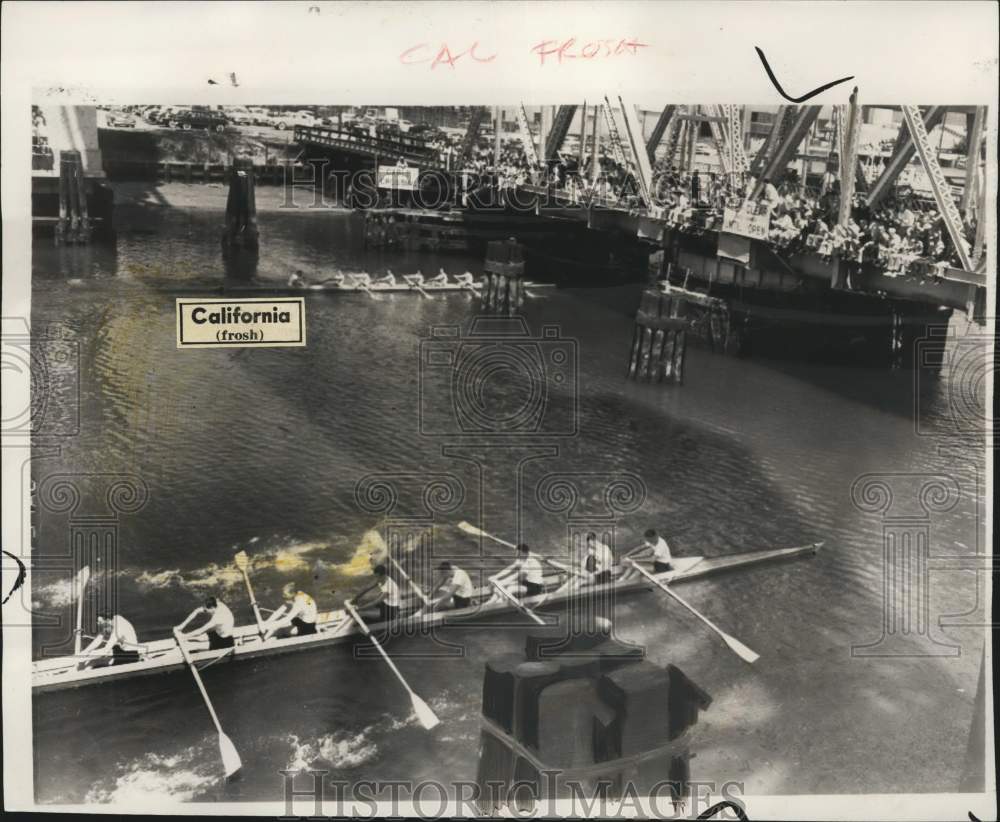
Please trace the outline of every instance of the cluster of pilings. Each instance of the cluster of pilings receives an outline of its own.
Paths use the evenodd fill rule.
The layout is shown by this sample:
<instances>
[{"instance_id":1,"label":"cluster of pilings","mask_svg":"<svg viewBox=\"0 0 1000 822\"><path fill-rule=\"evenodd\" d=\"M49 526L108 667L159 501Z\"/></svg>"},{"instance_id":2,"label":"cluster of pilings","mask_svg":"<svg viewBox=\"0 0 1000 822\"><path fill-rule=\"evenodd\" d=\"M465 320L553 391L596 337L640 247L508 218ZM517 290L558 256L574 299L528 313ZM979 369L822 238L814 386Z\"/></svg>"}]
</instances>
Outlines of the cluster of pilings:
<instances>
[{"instance_id":1,"label":"cluster of pilings","mask_svg":"<svg viewBox=\"0 0 1000 822\"><path fill-rule=\"evenodd\" d=\"M59 151L59 215L55 233L55 245L76 244L88 244L91 238L91 226L88 214L87 194L80 152L75 150Z\"/></svg>"},{"instance_id":2,"label":"cluster of pilings","mask_svg":"<svg viewBox=\"0 0 1000 822\"><path fill-rule=\"evenodd\" d=\"M221 239L223 254L245 251L255 254L259 249L259 232L257 224L254 171L251 158L235 158L231 169L227 202L225 227Z\"/></svg>"},{"instance_id":3,"label":"cluster of pilings","mask_svg":"<svg viewBox=\"0 0 1000 822\"><path fill-rule=\"evenodd\" d=\"M524 283L525 259L524 246L512 237L505 241L488 242L486 260L484 266L486 277L482 292L481 310L485 313L513 315L521 311L524 301Z\"/></svg>"},{"instance_id":4,"label":"cluster of pilings","mask_svg":"<svg viewBox=\"0 0 1000 822\"><path fill-rule=\"evenodd\" d=\"M665 268L666 279L660 280L654 269L654 283L643 291L636 317L627 373L628 378L649 382L682 383L688 335L693 335L708 342L714 352L737 353L741 348L742 330L725 300L670 283L681 273L668 263ZM651 261L651 271L662 263L662 255L654 255L657 259Z\"/></svg>"},{"instance_id":5,"label":"cluster of pilings","mask_svg":"<svg viewBox=\"0 0 1000 822\"><path fill-rule=\"evenodd\" d=\"M713 698L672 664L663 668L643 658L645 649L612 638L609 626L566 634L566 624L528 632L524 653L494 657L487 662L483 682L482 723L477 777L479 810L486 815L537 810L539 803L568 798L581 790L591 799L615 800L630 794L648 796L655 785L667 786L675 806L686 801L690 794L690 728L697 723L699 712L709 708Z\"/></svg>"}]
</instances>

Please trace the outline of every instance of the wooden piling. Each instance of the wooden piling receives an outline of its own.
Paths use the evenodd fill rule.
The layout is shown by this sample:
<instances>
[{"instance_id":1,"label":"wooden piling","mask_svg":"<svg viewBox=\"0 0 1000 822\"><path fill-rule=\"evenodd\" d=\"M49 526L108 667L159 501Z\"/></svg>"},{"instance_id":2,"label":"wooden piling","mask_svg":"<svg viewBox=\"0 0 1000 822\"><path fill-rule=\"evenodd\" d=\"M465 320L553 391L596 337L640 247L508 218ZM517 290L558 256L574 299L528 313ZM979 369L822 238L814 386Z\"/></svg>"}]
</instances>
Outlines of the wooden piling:
<instances>
[{"instance_id":1,"label":"wooden piling","mask_svg":"<svg viewBox=\"0 0 1000 822\"><path fill-rule=\"evenodd\" d=\"M251 158L235 158L231 169L224 230L222 236L222 246L225 253L235 250L243 250L255 253L259 250L259 233L257 223L254 174ZM187 171L190 175L190 164Z\"/></svg>"},{"instance_id":2,"label":"wooden piling","mask_svg":"<svg viewBox=\"0 0 1000 822\"><path fill-rule=\"evenodd\" d=\"M60 151L59 160L59 218L56 226L55 237L55 245L89 243L91 236L91 228L88 211L86 182L82 166L82 158L80 152L75 150Z\"/></svg>"},{"instance_id":3,"label":"wooden piling","mask_svg":"<svg viewBox=\"0 0 1000 822\"><path fill-rule=\"evenodd\" d=\"M494 313L510 315L518 313L523 308L524 294L524 286L523 279L525 267L524 247L512 237L505 241L488 243L486 260L484 266L486 281L481 300L481 310L485 313Z\"/></svg>"}]
</instances>

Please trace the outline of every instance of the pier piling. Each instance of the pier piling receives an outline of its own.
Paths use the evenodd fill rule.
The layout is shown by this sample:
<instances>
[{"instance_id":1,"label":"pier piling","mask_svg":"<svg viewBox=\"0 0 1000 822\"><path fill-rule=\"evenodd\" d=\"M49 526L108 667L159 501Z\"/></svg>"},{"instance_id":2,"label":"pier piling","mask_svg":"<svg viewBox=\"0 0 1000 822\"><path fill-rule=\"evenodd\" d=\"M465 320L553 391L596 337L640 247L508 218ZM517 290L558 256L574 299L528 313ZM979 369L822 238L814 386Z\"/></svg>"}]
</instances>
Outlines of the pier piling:
<instances>
[{"instance_id":1,"label":"pier piling","mask_svg":"<svg viewBox=\"0 0 1000 822\"><path fill-rule=\"evenodd\" d=\"M496 241L488 243L484 270L486 274L486 282L483 292L481 308L483 312L512 315L520 312L523 307L524 297L523 279L525 268L524 246L512 237L505 241Z\"/></svg>"},{"instance_id":2,"label":"pier piling","mask_svg":"<svg viewBox=\"0 0 1000 822\"><path fill-rule=\"evenodd\" d=\"M222 237L222 245L224 253L234 250L244 250L256 253L259 249L259 233L257 224L254 171L251 158L234 158L230 173L225 228Z\"/></svg>"},{"instance_id":3,"label":"pier piling","mask_svg":"<svg viewBox=\"0 0 1000 822\"><path fill-rule=\"evenodd\" d=\"M55 239L56 245L89 243L91 236L91 227L88 214L87 197L80 152L75 150L60 151L59 202L59 218L56 226Z\"/></svg>"}]
</instances>

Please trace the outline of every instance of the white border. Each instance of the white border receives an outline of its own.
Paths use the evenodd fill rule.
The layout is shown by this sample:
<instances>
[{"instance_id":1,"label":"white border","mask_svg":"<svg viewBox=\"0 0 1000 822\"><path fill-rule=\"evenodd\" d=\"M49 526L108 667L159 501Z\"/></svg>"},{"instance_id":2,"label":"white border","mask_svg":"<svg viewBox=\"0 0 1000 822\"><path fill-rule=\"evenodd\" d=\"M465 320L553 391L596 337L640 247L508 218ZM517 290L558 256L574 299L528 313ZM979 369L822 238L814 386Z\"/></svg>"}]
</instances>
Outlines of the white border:
<instances>
[{"instance_id":1,"label":"white border","mask_svg":"<svg viewBox=\"0 0 1000 822\"><path fill-rule=\"evenodd\" d=\"M761 45L787 92L797 94L829 80L853 73L862 103L989 104L990 203L996 201L998 6L991 2L805 2L437 3L334 3L315 1L298 3L42 3L6 2L2 7L2 102L3 317L30 316L30 107L34 90L48 102L84 102L484 104L555 103L617 91L651 109L668 102L781 102L751 47ZM987 759L987 794L747 797L751 819L966 819L968 810L985 820L995 811L995 769ZM9 809L33 809L29 668L30 648L22 629L8 629L12 602L5 606L3 688L5 806ZM530 49L544 39L636 38L649 44L638 56L540 66ZM3 452L3 546L23 544L28 501L19 494L21 452L5 440ZM416 43L449 43L458 52L479 40L481 54L498 53L491 63L460 62L454 67L403 66L398 55ZM283 814L283 803L179 804L168 809L181 814ZM131 813L136 807L44 805L38 810ZM990 286L996 288L996 211L988 226ZM27 394L27 375L5 374L4 397ZM842 102L848 90L843 85L812 99L817 103ZM987 491L987 546L992 546L993 494ZM988 704L987 749L993 751L992 698ZM993 693L991 649L987 650L987 692ZM988 407L992 412L993 372L988 370ZM986 474L992 477L993 453L988 453ZM226 82L235 71L239 88Z\"/></svg>"}]
</instances>

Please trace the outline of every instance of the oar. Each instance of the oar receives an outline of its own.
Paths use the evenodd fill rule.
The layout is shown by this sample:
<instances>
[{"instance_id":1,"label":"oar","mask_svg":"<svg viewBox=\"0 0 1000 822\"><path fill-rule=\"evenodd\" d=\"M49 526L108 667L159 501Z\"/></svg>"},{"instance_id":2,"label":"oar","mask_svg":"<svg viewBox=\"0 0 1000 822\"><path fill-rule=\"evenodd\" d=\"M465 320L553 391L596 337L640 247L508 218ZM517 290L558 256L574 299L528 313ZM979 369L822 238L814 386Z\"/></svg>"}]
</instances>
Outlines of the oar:
<instances>
[{"instance_id":1,"label":"oar","mask_svg":"<svg viewBox=\"0 0 1000 822\"><path fill-rule=\"evenodd\" d=\"M428 299L432 299L431 295L424 289L421 286L416 280L412 280L408 277L404 275L404 279L411 288L421 293L424 297Z\"/></svg>"},{"instance_id":2,"label":"oar","mask_svg":"<svg viewBox=\"0 0 1000 822\"><path fill-rule=\"evenodd\" d=\"M241 572L244 579L257 624L258 630L262 637L265 633L261 613L250 582L248 574L249 561L248 556L245 551L240 551L234 557L234 561L236 565Z\"/></svg>"},{"instance_id":3,"label":"oar","mask_svg":"<svg viewBox=\"0 0 1000 822\"><path fill-rule=\"evenodd\" d=\"M76 623L74 643L74 655L79 656L82 649L82 627L83 611L85 596L84 596L90 575L90 571L89 566L84 566L79 573L79 586L77 606Z\"/></svg>"},{"instance_id":4,"label":"oar","mask_svg":"<svg viewBox=\"0 0 1000 822\"><path fill-rule=\"evenodd\" d=\"M216 713L196 667L176 628L173 634L184 659L188 666L200 691L218 733L218 738L220 753L227 779L231 778L240 770L242 765L240 757L230 738L224 733Z\"/></svg>"},{"instance_id":5,"label":"oar","mask_svg":"<svg viewBox=\"0 0 1000 822\"><path fill-rule=\"evenodd\" d=\"M428 705L414 692L398 669L350 602L345 602L344 607L377 649L410 696L413 709L424 728L429 730L438 725L440 721Z\"/></svg>"},{"instance_id":6,"label":"oar","mask_svg":"<svg viewBox=\"0 0 1000 822\"><path fill-rule=\"evenodd\" d=\"M546 622L527 606L521 602L509 592L497 581L491 580L491 585L519 610L541 625L546 625Z\"/></svg>"},{"instance_id":7,"label":"oar","mask_svg":"<svg viewBox=\"0 0 1000 822\"><path fill-rule=\"evenodd\" d=\"M515 545L477 527L466 521L461 521L457 527L464 532L476 536L485 537L507 547L516 549ZM543 562L565 573L574 574L579 577L585 577L584 574L576 570L562 565L542 556L541 558Z\"/></svg>"},{"instance_id":8,"label":"oar","mask_svg":"<svg viewBox=\"0 0 1000 822\"><path fill-rule=\"evenodd\" d=\"M391 555L387 553L389 560L406 582L410 585L412 589L424 603L426 606L430 606L431 602L420 587L409 576L395 559Z\"/></svg>"},{"instance_id":9,"label":"oar","mask_svg":"<svg viewBox=\"0 0 1000 822\"><path fill-rule=\"evenodd\" d=\"M643 576L677 601L719 635L730 649L745 661L752 664L759 659L759 655L738 640L722 630L673 591L665 584L658 580L651 574L643 568L634 560L626 560Z\"/></svg>"}]
</instances>

